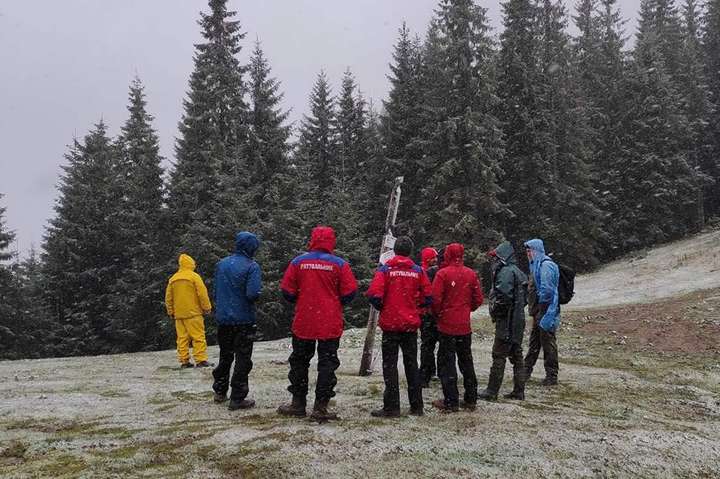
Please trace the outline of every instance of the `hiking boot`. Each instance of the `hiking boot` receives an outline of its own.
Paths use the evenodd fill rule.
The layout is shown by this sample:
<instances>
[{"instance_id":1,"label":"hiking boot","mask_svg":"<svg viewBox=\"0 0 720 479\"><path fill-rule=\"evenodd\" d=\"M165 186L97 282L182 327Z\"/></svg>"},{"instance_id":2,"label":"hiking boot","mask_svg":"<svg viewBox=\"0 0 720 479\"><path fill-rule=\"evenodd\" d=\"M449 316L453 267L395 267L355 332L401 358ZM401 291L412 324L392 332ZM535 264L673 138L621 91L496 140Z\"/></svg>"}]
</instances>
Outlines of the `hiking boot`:
<instances>
[{"instance_id":1,"label":"hiking boot","mask_svg":"<svg viewBox=\"0 0 720 479\"><path fill-rule=\"evenodd\" d=\"M419 417L424 416L424 410L422 406L419 407L411 408L409 412L410 415Z\"/></svg>"},{"instance_id":2,"label":"hiking boot","mask_svg":"<svg viewBox=\"0 0 720 479\"><path fill-rule=\"evenodd\" d=\"M205 368L212 367L215 365L212 363L207 362L209 361L200 361L202 362L198 362L195 366L197 368Z\"/></svg>"},{"instance_id":3,"label":"hiking boot","mask_svg":"<svg viewBox=\"0 0 720 479\"><path fill-rule=\"evenodd\" d=\"M222 394L215 392L213 397L213 401L216 403L222 403L226 401L228 399L226 394Z\"/></svg>"},{"instance_id":4,"label":"hiking boot","mask_svg":"<svg viewBox=\"0 0 720 479\"><path fill-rule=\"evenodd\" d=\"M184 363L181 363L180 368L180 369L184 369L193 368L194 366L192 363L188 362Z\"/></svg>"},{"instance_id":5,"label":"hiking boot","mask_svg":"<svg viewBox=\"0 0 720 479\"><path fill-rule=\"evenodd\" d=\"M465 402L463 401L460 405L460 407L466 410L471 411L475 411L477 407L477 403L475 402Z\"/></svg>"},{"instance_id":6,"label":"hiking boot","mask_svg":"<svg viewBox=\"0 0 720 479\"><path fill-rule=\"evenodd\" d=\"M497 393L495 393L487 389L485 389L478 394L478 398L487 401L496 401L497 399Z\"/></svg>"},{"instance_id":7,"label":"hiking boot","mask_svg":"<svg viewBox=\"0 0 720 479\"><path fill-rule=\"evenodd\" d=\"M313 411L311 414L311 419L315 420L321 423L326 422L332 420L338 420L337 414L328 410L329 400L320 400L316 399L314 405Z\"/></svg>"},{"instance_id":8,"label":"hiking boot","mask_svg":"<svg viewBox=\"0 0 720 479\"><path fill-rule=\"evenodd\" d=\"M371 411L371 416L379 418L395 418L400 417L401 414L399 409L395 410L387 410L383 408L381 409Z\"/></svg>"},{"instance_id":9,"label":"hiking boot","mask_svg":"<svg viewBox=\"0 0 720 479\"><path fill-rule=\"evenodd\" d=\"M524 391L513 391L502 396L506 399L514 400L518 400L522 401L525 400L525 396Z\"/></svg>"},{"instance_id":10,"label":"hiking boot","mask_svg":"<svg viewBox=\"0 0 720 479\"><path fill-rule=\"evenodd\" d=\"M550 377L546 377L541 383L542 386L557 386L558 382L557 378Z\"/></svg>"},{"instance_id":11,"label":"hiking boot","mask_svg":"<svg viewBox=\"0 0 720 479\"><path fill-rule=\"evenodd\" d=\"M255 401L247 399L239 400L232 400L231 398L228 408L231 411L242 409L249 409L255 406Z\"/></svg>"},{"instance_id":12,"label":"hiking boot","mask_svg":"<svg viewBox=\"0 0 720 479\"><path fill-rule=\"evenodd\" d=\"M284 416L293 417L306 417L306 401L305 397L297 396L293 396L291 403L284 404L279 407L277 411L280 415Z\"/></svg>"},{"instance_id":13,"label":"hiking boot","mask_svg":"<svg viewBox=\"0 0 720 479\"><path fill-rule=\"evenodd\" d=\"M439 410L444 413L450 413L459 412L459 408L457 405L451 406L446 405L445 401L443 399L439 399L434 401L433 401L432 405Z\"/></svg>"}]
</instances>

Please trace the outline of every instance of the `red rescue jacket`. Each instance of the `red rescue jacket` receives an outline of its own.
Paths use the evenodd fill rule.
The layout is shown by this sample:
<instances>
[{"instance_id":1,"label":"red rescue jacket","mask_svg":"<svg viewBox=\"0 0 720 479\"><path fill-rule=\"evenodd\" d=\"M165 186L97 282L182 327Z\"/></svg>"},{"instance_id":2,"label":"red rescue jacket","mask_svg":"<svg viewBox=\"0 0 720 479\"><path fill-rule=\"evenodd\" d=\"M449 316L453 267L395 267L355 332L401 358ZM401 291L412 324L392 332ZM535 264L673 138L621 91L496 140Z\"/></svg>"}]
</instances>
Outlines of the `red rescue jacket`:
<instances>
[{"instance_id":1,"label":"red rescue jacket","mask_svg":"<svg viewBox=\"0 0 720 479\"><path fill-rule=\"evenodd\" d=\"M445 250L443 268L438 271L433 281L432 288L432 309L438 319L438 329L441 333L449 335L465 335L471 333L470 314L482 305L484 298L479 278L473 270L463 265L464 247L460 244L454 243L449 245Z\"/></svg>"},{"instance_id":2,"label":"red rescue jacket","mask_svg":"<svg viewBox=\"0 0 720 479\"><path fill-rule=\"evenodd\" d=\"M295 258L286 269L281 285L282 294L288 301L296 303L292 331L294 335L302 339L322 340L339 338L342 334L344 327L342 306L352 301L357 291L357 283L348 263L333 254L336 243L334 230L329 227L319 226L313 229L309 246L309 252Z\"/></svg>"},{"instance_id":3,"label":"red rescue jacket","mask_svg":"<svg viewBox=\"0 0 720 479\"><path fill-rule=\"evenodd\" d=\"M414 332L421 326L420 311L421 307L428 305L431 301L431 288L429 280L425 272L408 257L400 256L395 256L377 270L368 290L367 295L374 306L381 311L379 325L383 331L394 332Z\"/></svg>"}]
</instances>

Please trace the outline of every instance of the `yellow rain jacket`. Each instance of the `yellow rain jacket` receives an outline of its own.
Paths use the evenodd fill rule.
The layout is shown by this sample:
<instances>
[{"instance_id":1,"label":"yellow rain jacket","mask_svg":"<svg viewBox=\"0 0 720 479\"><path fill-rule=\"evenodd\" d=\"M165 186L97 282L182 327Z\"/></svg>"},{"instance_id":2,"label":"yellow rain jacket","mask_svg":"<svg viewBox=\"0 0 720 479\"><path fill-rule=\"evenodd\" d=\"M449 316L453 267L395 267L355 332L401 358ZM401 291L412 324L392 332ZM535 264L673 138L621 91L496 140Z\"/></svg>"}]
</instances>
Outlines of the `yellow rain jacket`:
<instances>
[{"instance_id":1,"label":"yellow rain jacket","mask_svg":"<svg viewBox=\"0 0 720 479\"><path fill-rule=\"evenodd\" d=\"M170 279L167 286L165 302L168 315L176 320L180 320L200 316L204 313L209 313L212 307L209 298L207 289L200 275L194 271L196 264L192 257L186 254L181 254L178 259L179 269Z\"/></svg>"}]
</instances>

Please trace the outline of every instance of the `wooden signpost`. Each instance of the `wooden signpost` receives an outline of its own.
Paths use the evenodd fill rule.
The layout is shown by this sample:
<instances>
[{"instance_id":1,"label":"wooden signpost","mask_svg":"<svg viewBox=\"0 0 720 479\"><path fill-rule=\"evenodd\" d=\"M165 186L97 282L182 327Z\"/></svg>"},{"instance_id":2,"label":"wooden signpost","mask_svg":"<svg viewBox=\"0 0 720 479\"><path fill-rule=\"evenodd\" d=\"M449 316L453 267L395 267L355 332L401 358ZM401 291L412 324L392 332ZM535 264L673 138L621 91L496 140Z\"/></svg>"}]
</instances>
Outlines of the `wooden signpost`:
<instances>
[{"instance_id":1,"label":"wooden signpost","mask_svg":"<svg viewBox=\"0 0 720 479\"><path fill-rule=\"evenodd\" d=\"M379 263L383 264L393 256L393 249L395 241L392 230L395 225L397 217L401 193L401 186L404 180L403 176L395 178L393 188L390 197L383 238L380 252ZM366 336L360 365L359 376L368 376L372 373L373 353L374 341L379 315L378 311L371 306L368 319Z\"/></svg>"}]
</instances>

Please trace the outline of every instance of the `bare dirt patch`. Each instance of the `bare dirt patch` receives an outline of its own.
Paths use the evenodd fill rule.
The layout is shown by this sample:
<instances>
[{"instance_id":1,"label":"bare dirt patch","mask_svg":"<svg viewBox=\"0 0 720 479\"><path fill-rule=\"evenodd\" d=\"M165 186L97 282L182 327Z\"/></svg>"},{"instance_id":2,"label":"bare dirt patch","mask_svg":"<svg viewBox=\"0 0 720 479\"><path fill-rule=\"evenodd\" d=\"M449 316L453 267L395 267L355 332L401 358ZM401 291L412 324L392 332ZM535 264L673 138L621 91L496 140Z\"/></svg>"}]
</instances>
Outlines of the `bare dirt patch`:
<instances>
[{"instance_id":1,"label":"bare dirt patch","mask_svg":"<svg viewBox=\"0 0 720 479\"><path fill-rule=\"evenodd\" d=\"M691 293L677 298L666 299L655 303L617 306L612 308L564 313L564 318L576 325L579 333L605 336L614 339L618 345L624 345L633 350L672 353L695 354L720 354L720 288Z\"/></svg>"}]
</instances>

